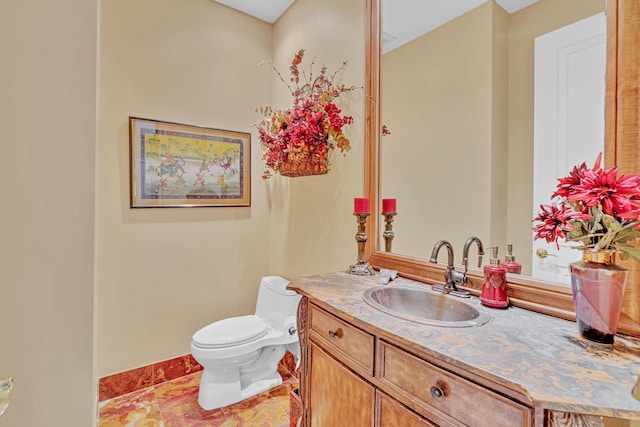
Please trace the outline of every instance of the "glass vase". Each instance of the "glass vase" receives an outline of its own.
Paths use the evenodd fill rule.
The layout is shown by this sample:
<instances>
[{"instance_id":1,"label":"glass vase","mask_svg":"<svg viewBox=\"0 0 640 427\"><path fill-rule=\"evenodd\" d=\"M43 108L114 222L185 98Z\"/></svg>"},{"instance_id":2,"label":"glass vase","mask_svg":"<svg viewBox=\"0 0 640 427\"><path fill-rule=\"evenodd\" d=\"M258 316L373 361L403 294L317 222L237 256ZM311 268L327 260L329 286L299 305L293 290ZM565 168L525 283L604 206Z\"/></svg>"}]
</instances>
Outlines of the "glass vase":
<instances>
[{"instance_id":1,"label":"glass vase","mask_svg":"<svg viewBox=\"0 0 640 427\"><path fill-rule=\"evenodd\" d=\"M581 336L592 341L607 344L613 344L625 290L628 270L615 264L615 251L605 250L596 251L584 250L582 260L570 264L573 298L577 323Z\"/></svg>"}]
</instances>

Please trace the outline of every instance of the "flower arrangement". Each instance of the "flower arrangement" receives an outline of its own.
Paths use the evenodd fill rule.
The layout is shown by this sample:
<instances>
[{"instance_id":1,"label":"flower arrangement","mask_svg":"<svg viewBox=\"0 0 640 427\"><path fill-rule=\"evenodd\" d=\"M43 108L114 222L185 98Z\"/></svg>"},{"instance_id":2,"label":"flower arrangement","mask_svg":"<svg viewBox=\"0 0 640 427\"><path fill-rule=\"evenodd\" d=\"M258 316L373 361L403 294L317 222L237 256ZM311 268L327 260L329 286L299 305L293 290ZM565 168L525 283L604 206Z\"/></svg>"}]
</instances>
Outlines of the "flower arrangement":
<instances>
[{"instance_id":1,"label":"flower arrangement","mask_svg":"<svg viewBox=\"0 0 640 427\"><path fill-rule=\"evenodd\" d=\"M640 250L629 243L640 236L640 175L636 174L622 175L618 177L618 166L605 170L600 167L601 153L590 170L585 163L574 167L568 177L560 178L556 190L552 195L552 204L540 206L540 211L533 221L536 223L533 229L535 233L534 239L544 239L549 243L555 242L558 247L559 239L579 243L578 249L605 250L613 250L622 253L622 258L626 259L630 256L640 262Z\"/></svg>"},{"instance_id":2,"label":"flower arrangement","mask_svg":"<svg viewBox=\"0 0 640 427\"><path fill-rule=\"evenodd\" d=\"M329 151L338 148L343 154L350 150L350 142L343 133L343 128L353 122L353 117L340 115L341 111L334 102L341 94L354 90L356 87L339 84L335 81L339 73L343 72L347 64L346 60L331 76L327 75L326 67L322 66L318 76L313 75L313 61L307 73L301 66L304 55L304 49L300 49L295 55L289 68L290 76L289 84L272 64L273 69L288 88L293 98L293 106L287 110L273 108L268 105L257 110L263 117L257 124L260 141L264 151L265 171L262 178L267 179L274 173L284 174L285 169L294 165L299 172L290 176L305 175L303 168L313 169L315 174L326 173L328 169L327 157Z\"/></svg>"}]
</instances>

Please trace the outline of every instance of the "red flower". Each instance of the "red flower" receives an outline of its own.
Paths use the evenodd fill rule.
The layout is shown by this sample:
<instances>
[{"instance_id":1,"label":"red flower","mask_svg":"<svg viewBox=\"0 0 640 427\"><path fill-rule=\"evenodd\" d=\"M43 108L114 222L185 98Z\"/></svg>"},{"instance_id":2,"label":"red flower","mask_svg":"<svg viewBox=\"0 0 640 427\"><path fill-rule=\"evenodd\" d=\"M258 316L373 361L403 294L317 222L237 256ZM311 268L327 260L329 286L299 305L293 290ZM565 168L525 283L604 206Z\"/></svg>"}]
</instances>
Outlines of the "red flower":
<instances>
[{"instance_id":1,"label":"red flower","mask_svg":"<svg viewBox=\"0 0 640 427\"><path fill-rule=\"evenodd\" d=\"M329 122L336 132L341 132L342 128L346 121L340 115L341 110L333 103L329 103L324 109L328 116Z\"/></svg>"},{"instance_id":2,"label":"red flower","mask_svg":"<svg viewBox=\"0 0 640 427\"><path fill-rule=\"evenodd\" d=\"M580 183L574 187L573 191L567 196L567 200L581 202L583 206L582 212L587 212L590 208L601 204L603 212L614 217L618 216L636 208L632 200L640 199L640 180L638 175L623 175L617 178L618 167L614 167L605 171L601 169L585 171Z\"/></svg>"},{"instance_id":3,"label":"red flower","mask_svg":"<svg viewBox=\"0 0 640 427\"><path fill-rule=\"evenodd\" d=\"M559 183L556 192L553 193L551 197L552 199L557 196L562 197L568 197L574 191L574 187L580 184L585 172L589 169L584 162L579 166L574 166L568 177L562 178L558 178ZM592 171L599 170L602 156L601 152L597 158Z\"/></svg>"},{"instance_id":4,"label":"red flower","mask_svg":"<svg viewBox=\"0 0 640 427\"><path fill-rule=\"evenodd\" d=\"M555 242L559 249L558 238L566 238L567 233L573 230L573 226L570 221L578 219L589 219L591 216L575 211L570 207L563 203L558 207L554 202L550 205L540 205L541 212L533 220L541 222L532 229L535 233L534 239L544 238L547 243Z\"/></svg>"},{"instance_id":5,"label":"red flower","mask_svg":"<svg viewBox=\"0 0 640 427\"><path fill-rule=\"evenodd\" d=\"M553 197L559 197L562 201L559 207L554 203L550 206L541 206L541 213L533 220L539 222L534 228L534 239L544 238L548 243L556 242L557 247L560 238L581 244L581 248L597 250L615 250L621 252L623 257L631 256L640 262L640 253L630 242L640 237L640 175L636 174L617 176L618 166L604 171L600 166L601 154L592 169L588 169L584 163L573 169L568 177L559 179L559 183Z\"/></svg>"}]
</instances>

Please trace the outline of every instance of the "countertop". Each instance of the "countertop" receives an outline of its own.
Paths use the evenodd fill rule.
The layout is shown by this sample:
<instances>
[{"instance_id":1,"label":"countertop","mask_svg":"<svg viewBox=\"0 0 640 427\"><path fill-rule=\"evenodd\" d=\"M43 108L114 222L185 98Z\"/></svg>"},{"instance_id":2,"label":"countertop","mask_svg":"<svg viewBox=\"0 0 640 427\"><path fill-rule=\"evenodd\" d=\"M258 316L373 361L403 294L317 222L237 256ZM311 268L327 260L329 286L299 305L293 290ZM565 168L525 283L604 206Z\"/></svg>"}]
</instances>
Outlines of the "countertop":
<instances>
[{"instance_id":1,"label":"countertop","mask_svg":"<svg viewBox=\"0 0 640 427\"><path fill-rule=\"evenodd\" d=\"M464 371L475 374L527 396L537 410L546 409L628 419L640 419L640 402L630 394L640 373L640 339L616 335L614 345L603 345L581 338L576 323L514 307L495 309L482 306L477 297L462 300L490 314L492 319L481 327L447 328L424 325L394 317L373 308L362 300L363 291L379 285L376 277L357 276L339 272L300 278L292 281L288 288L296 291L355 325L383 338L388 338L417 353L435 358ZM426 284L399 277L386 286L429 288Z\"/></svg>"}]
</instances>

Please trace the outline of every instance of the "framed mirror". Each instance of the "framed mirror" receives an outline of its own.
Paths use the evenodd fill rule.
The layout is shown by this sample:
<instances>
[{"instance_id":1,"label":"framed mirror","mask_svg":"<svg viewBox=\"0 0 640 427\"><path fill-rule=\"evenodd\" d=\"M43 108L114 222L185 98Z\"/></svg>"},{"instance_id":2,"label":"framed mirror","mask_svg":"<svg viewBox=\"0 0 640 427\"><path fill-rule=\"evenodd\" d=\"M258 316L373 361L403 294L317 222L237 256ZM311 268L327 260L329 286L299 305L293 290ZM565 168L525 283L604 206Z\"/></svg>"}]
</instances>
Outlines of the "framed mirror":
<instances>
[{"instance_id":1,"label":"framed mirror","mask_svg":"<svg viewBox=\"0 0 640 427\"><path fill-rule=\"evenodd\" d=\"M638 89L640 85L640 69L635 52L640 43L635 27L640 16L640 6L631 0L606 0L606 83L605 106L605 161L607 166L619 165L623 173L640 171L640 163L638 151ZM381 0L367 0L368 12L367 75L366 88L368 95L366 140L368 144L365 159L365 189L372 201L372 213L368 226L370 237L367 246L370 262L375 267L396 269L404 276L427 282L443 282L443 265L429 263L427 258L435 241L418 242L419 251L400 254L384 252L381 232L380 197L394 197L384 192L384 174L393 174L393 170L387 172L384 167L384 138L381 134L382 125L381 112L385 107L381 68L382 53ZM569 319L573 319L573 307L570 287L553 282L539 280L523 275L509 275L508 295L514 305ZM427 198L434 209L464 209L471 213L477 208L477 204L465 204L465 192L459 191L455 192L460 204L443 203L441 197L429 191L432 186L446 181L447 177L437 176L425 181L404 180L415 196ZM637 286L630 286L620 324L621 331L639 333L640 309L632 305L640 299ZM478 294L482 284L482 269L469 268L467 290ZM463 170L469 174L470 185L474 183L474 171L488 167L478 159ZM630 283L638 283L637 265L629 265L631 272ZM435 224L426 221L421 224L417 222L413 227L438 228ZM522 224L525 233L530 235L531 222ZM456 244L457 264L461 263L460 245ZM402 200L398 198L398 211L402 212ZM415 140L424 140L426 135L416 135ZM447 229L440 238L448 239ZM398 213L395 221L400 221L402 213Z\"/></svg>"},{"instance_id":2,"label":"framed mirror","mask_svg":"<svg viewBox=\"0 0 640 427\"><path fill-rule=\"evenodd\" d=\"M462 265L461 250L469 237L477 236L485 246L497 246L499 260L504 260L509 242L523 275L570 285L569 265L582 255L567 245L557 247L542 240L533 241L531 229L534 208L547 203L557 184L556 177L565 176L572 167L585 161L592 163L604 147L604 110L606 46L605 0L540 0L524 3L511 0L475 0L451 2L432 1L382 0L381 92L380 97L381 123L392 132L382 135L380 147L379 178L381 198L397 198L401 208L394 222L393 253L425 259L436 241L445 239L453 245L456 265ZM544 258L534 257L533 243L551 255ZM471 263L477 265L474 246L469 254ZM419 191L407 182L423 183ZM488 263L488 252L481 262Z\"/></svg>"}]
</instances>

